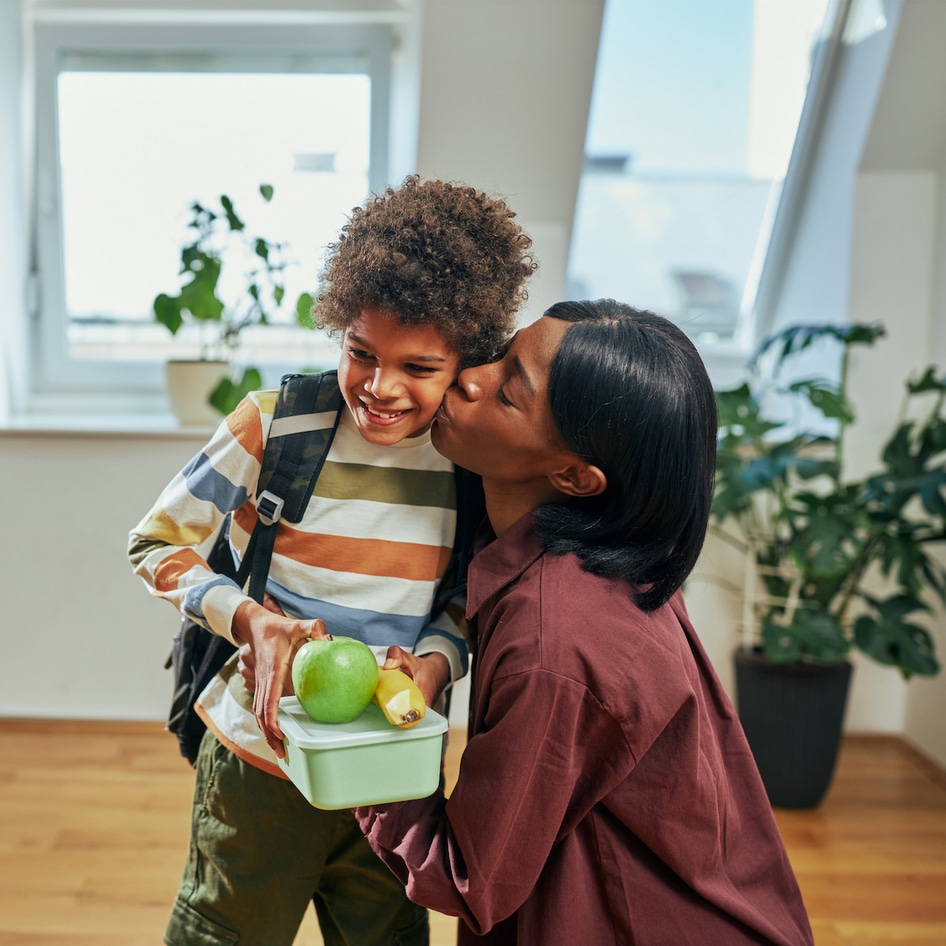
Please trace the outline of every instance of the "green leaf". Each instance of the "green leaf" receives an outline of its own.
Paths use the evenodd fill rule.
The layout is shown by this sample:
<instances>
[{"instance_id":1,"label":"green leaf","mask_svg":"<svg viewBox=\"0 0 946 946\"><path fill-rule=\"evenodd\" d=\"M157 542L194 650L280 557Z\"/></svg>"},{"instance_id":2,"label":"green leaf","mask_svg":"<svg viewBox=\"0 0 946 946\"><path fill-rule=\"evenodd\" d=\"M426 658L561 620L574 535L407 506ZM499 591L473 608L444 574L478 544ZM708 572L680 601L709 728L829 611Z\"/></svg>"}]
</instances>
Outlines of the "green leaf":
<instances>
[{"instance_id":1,"label":"green leaf","mask_svg":"<svg viewBox=\"0 0 946 946\"><path fill-rule=\"evenodd\" d=\"M930 611L921 600L908 595L896 595L884 601L868 599L877 614L860 616L854 626L854 638L858 647L879 663L898 667L906 680L915 675L934 676L940 668L934 654L934 646L931 636L922 626L905 621L906 616L917 610Z\"/></svg>"},{"instance_id":2,"label":"green leaf","mask_svg":"<svg viewBox=\"0 0 946 946\"><path fill-rule=\"evenodd\" d=\"M896 568L896 579L905 589L917 596L922 590L930 563L918 542L908 531L901 531L894 534L880 536L881 569L883 574L888 575Z\"/></svg>"},{"instance_id":3,"label":"green leaf","mask_svg":"<svg viewBox=\"0 0 946 946\"><path fill-rule=\"evenodd\" d=\"M931 456L939 454L946 450L946 420L940 417L936 417L928 422L923 432L923 439L925 447Z\"/></svg>"},{"instance_id":4,"label":"green leaf","mask_svg":"<svg viewBox=\"0 0 946 946\"><path fill-rule=\"evenodd\" d=\"M230 414L247 394L262 387L262 379L258 369L251 367L245 369L240 379L235 382L227 376L221 380L209 397L210 404L224 415Z\"/></svg>"},{"instance_id":5,"label":"green leaf","mask_svg":"<svg viewBox=\"0 0 946 946\"><path fill-rule=\"evenodd\" d=\"M195 275L194 279L182 287L180 295L180 301L181 307L190 313L193 318L202 321L222 321L225 304L215 295L216 277L211 278Z\"/></svg>"},{"instance_id":6,"label":"green leaf","mask_svg":"<svg viewBox=\"0 0 946 946\"><path fill-rule=\"evenodd\" d=\"M232 231L241 231L245 229L245 223L239 218L235 212L232 201L227 195L221 195L220 201L226 215L229 228Z\"/></svg>"},{"instance_id":7,"label":"green leaf","mask_svg":"<svg viewBox=\"0 0 946 946\"><path fill-rule=\"evenodd\" d=\"M931 392L946 392L946 376L942 379L937 378L935 374L935 368L932 366L928 366L923 375L918 381L914 382L907 381L907 388L910 394L917 394Z\"/></svg>"},{"instance_id":8,"label":"green leaf","mask_svg":"<svg viewBox=\"0 0 946 946\"><path fill-rule=\"evenodd\" d=\"M815 514L809 521L803 544L807 560L815 573L826 576L833 576L845 573L850 568L852 556L848 553L846 546L850 539L850 531L844 520L836 520L827 515L821 516Z\"/></svg>"},{"instance_id":9,"label":"green leaf","mask_svg":"<svg viewBox=\"0 0 946 946\"><path fill-rule=\"evenodd\" d=\"M939 469L931 471L916 481L916 489L925 510L933 516L942 520L946 518L946 501L943 496L943 491L946 486L946 470Z\"/></svg>"},{"instance_id":10,"label":"green leaf","mask_svg":"<svg viewBox=\"0 0 946 946\"><path fill-rule=\"evenodd\" d=\"M913 423L901 424L883 449L882 458L888 472L869 477L866 486L867 498L881 504L897 515L912 498L918 497L929 515L941 519L946 518L946 500L943 495L946 485L946 468L941 464L931 469L926 468L927 464L941 452L938 447L940 432L938 423L931 424L917 442L913 438Z\"/></svg>"},{"instance_id":11,"label":"green leaf","mask_svg":"<svg viewBox=\"0 0 946 946\"><path fill-rule=\"evenodd\" d=\"M171 297L161 292L154 300L153 309L156 320L167 327L172 335L176 334L184 322L179 297Z\"/></svg>"},{"instance_id":12,"label":"green leaf","mask_svg":"<svg viewBox=\"0 0 946 946\"><path fill-rule=\"evenodd\" d=\"M307 292L303 292L298 298L295 309L297 325L307 328L313 328L314 326L312 315L315 304L315 300L313 295Z\"/></svg>"},{"instance_id":13,"label":"green leaf","mask_svg":"<svg viewBox=\"0 0 946 946\"><path fill-rule=\"evenodd\" d=\"M770 619L765 622L762 628L762 642L765 653L771 660L786 661L805 659L817 662L832 663L844 659L850 648L850 643L846 638L843 628L835 618L821 610L799 608L795 613L792 623L786 627Z\"/></svg>"},{"instance_id":14,"label":"green leaf","mask_svg":"<svg viewBox=\"0 0 946 946\"><path fill-rule=\"evenodd\" d=\"M261 184L259 187L259 192L265 201L268 202L272 199L274 192L273 186L269 184Z\"/></svg>"},{"instance_id":15,"label":"green leaf","mask_svg":"<svg viewBox=\"0 0 946 946\"><path fill-rule=\"evenodd\" d=\"M802 656L800 638L787 627L772 621L765 621L761 628L761 641L766 656L773 661L786 662L800 660Z\"/></svg>"},{"instance_id":16,"label":"green leaf","mask_svg":"<svg viewBox=\"0 0 946 946\"><path fill-rule=\"evenodd\" d=\"M748 385L744 383L735 389L716 391L717 408L719 415L719 427L743 439L760 439L766 434L780 427L781 424L765 420L761 416L761 407L754 397Z\"/></svg>"},{"instance_id":17,"label":"green leaf","mask_svg":"<svg viewBox=\"0 0 946 946\"><path fill-rule=\"evenodd\" d=\"M756 366L762 355L769 350L781 346L776 357L776 368L790 356L803 350L822 338L831 338L847 346L858 344L872 345L876 340L887 333L882 325L849 324L845 325L821 324L803 324L791 326L765 339L749 361L749 368Z\"/></svg>"},{"instance_id":18,"label":"green leaf","mask_svg":"<svg viewBox=\"0 0 946 946\"><path fill-rule=\"evenodd\" d=\"M182 254L182 274L190 274L193 281L208 284L212 289L216 287L222 267L222 260L213 253L209 253L195 245L187 248Z\"/></svg>"},{"instance_id":19,"label":"green leaf","mask_svg":"<svg viewBox=\"0 0 946 946\"><path fill-rule=\"evenodd\" d=\"M257 256L268 262L270 248L268 242L264 239L258 237L255 241L255 245L254 250Z\"/></svg>"},{"instance_id":20,"label":"green leaf","mask_svg":"<svg viewBox=\"0 0 946 946\"><path fill-rule=\"evenodd\" d=\"M194 273L202 271L206 267L206 262L211 256L201 246L199 242L183 246L181 253L181 268L180 273Z\"/></svg>"},{"instance_id":21,"label":"green leaf","mask_svg":"<svg viewBox=\"0 0 946 946\"><path fill-rule=\"evenodd\" d=\"M894 473L905 473L912 472L915 467L911 450L911 437L912 423L908 422L900 425L885 446L882 453L882 460L890 469Z\"/></svg>"},{"instance_id":22,"label":"green leaf","mask_svg":"<svg viewBox=\"0 0 946 946\"><path fill-rule=\"evenodd\" d=\"M822 413L825 417L839 420L845 424L851 424L855 418L854 412L837 386L819 379L809 379L795 382L789 386L789 391L805 395L811 405Z\"/></svg>"},{"instance_id":23,"label":"green leaf","mask_svg":"<svg viewBox=\"0 0 946 946\"><path fill-rule=\"evenodd\" d=\"M794 461L794 471L802 480L811 480L821 476L827 476L834 480L838 479L840 470L838 461L833 459L819 459L796 455Z\"/></svg>"}]
</instances>

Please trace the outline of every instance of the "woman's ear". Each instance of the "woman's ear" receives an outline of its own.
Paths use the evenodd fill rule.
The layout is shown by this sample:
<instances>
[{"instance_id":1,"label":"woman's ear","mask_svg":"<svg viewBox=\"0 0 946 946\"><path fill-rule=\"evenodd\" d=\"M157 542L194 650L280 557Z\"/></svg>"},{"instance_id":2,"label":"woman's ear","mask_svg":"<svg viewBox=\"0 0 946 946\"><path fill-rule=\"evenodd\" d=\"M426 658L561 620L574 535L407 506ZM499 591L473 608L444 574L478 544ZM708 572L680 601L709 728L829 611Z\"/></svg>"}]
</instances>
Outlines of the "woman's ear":
<instances>
[{"instance_id":1,"label":"woman's ear","mask_svg":"<svg viewBox=\"0 0 946 946\"><path fill-rule=\"evenodd\" d=\"M603 471L595 465L577 459L568 465L548 474L548 478L555 488L566 495L579 498L602 494L607 486L607 480Z\"/></svg>"}]
</instances>

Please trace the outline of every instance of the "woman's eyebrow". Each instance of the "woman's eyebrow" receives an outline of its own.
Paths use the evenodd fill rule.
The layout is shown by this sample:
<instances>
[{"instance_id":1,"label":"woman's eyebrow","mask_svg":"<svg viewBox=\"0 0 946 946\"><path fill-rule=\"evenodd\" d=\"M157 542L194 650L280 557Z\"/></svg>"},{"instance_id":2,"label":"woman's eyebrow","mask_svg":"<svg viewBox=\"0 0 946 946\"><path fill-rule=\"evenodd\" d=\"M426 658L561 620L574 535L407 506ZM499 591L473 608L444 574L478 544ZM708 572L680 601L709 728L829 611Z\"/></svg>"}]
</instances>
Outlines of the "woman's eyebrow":
<instances>
[{"instance_id":1,"label":"woman's eyebrow","mask_svg":"<svg viewBox=\"0 0 946 946\"><path fill-rule=\"evenodd\" d=\"M516 373L529 394L534 399L535 397L535 389L525 368L521 360L518 355L514 355L511 360Z\"/></svg>"}]
</instances>

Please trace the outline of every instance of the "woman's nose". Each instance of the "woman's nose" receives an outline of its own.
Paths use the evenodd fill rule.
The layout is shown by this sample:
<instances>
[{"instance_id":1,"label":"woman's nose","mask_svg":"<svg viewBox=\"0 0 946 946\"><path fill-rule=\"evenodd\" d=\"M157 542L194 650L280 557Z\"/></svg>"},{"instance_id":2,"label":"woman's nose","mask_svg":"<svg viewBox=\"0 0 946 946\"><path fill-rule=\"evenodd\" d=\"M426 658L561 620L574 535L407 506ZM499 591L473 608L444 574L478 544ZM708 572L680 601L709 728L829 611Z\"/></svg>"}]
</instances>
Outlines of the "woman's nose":
<instances>
[{"instance_id":1,"label":"woman's nose","mask_svg":"<svg viewBox=\"0 0 946 946\"><path fill-rule=\"evenodd\" d=\"M465 369L458 374L457 385L469 400L478 400L483 396L486 377L486 370L491 366L487 365L483 365Z\"/></svg>"}]
</instances>

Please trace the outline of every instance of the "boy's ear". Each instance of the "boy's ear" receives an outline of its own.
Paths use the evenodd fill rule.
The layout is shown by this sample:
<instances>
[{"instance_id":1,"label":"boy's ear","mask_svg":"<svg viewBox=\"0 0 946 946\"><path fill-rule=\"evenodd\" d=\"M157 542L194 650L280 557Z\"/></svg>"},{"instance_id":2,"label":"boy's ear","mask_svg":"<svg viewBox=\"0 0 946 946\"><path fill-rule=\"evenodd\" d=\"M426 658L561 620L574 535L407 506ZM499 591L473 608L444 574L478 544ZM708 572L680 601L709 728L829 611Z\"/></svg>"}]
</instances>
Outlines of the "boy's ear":
<instances>
[{"instance_id":1,"label":"boy's ear","mask_svg":"<svg viewBox=\"0 0 946 946\"><path fill-rule=\"evenodd\" d=\"M555 488L566 495L578 498L587 497L601 494L607 488L607 480L603 471L595 465L576 459L574 462L548 474L548 478Z\"/></svg>"}]
</instances>

